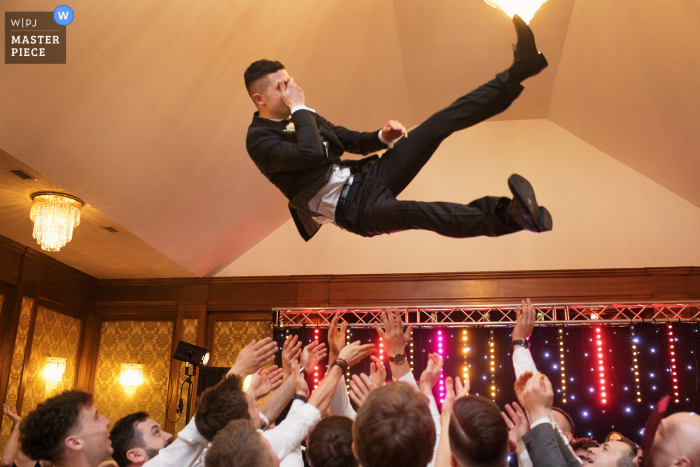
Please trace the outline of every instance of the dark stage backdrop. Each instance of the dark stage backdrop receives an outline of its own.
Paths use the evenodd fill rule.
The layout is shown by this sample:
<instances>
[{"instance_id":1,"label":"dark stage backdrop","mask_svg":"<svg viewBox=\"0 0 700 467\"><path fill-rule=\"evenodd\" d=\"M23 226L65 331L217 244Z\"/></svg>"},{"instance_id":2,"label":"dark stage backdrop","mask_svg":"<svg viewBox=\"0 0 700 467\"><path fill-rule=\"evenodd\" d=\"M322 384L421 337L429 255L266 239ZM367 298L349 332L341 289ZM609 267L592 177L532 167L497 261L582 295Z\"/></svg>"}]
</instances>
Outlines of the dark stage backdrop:
<instances>
[{"instance_id":1,"label":"dark stage backdrop","mask_svg":"<svg viewBox=\"0 0 700 467\"><path fill-rule=\"evenodd\" d=\"M684 411L700 412L698 361L700 327L698 323L635 324L633 332L632 326L605 326L537 327L530 340L532 356L539 370L547 375L553 385L555 394L554 405L563 408L575 420L575 437L591 437L602 443L610 431L619 431L639 444L643 426L654 405L666 394L671 395L669 412ZM441 341L445 363L444 376L461 376L466 365L470 375L471 393L494 399L500 408L516 399L513 388L515 379L510 346L512 328L457 326L415 327L413 333L413 369L417 380L427 361L429 352L437 352ZM286 335L298 335L308 344L316 335L321 342L326 342L327 328L274 328L274 336L281 347ZM382 347L375 329L350 327L348 334L349 341L376 342L379 356ZM350 370L352 374L364 372L369 373L369 358ZM325 373L328 361L319 364L318 379ZM439 383L434 392L440 406ZM314 385L314 372L310 371L310 388ZM392 379L387 363L387 380ZM277 352L278 365L282 355ZM406 346L409 357L411 346ZM493 354L493 380L491 370Z\"/></svg>"}]
</instances>

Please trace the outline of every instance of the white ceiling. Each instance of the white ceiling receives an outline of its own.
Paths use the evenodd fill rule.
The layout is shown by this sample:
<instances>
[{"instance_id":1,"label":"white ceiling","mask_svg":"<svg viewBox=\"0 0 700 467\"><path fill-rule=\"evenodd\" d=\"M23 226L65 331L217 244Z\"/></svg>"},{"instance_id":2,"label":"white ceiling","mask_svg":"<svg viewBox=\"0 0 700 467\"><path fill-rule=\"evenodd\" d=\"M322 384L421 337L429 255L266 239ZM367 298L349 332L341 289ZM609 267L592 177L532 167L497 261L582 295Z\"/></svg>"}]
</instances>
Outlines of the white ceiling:
<instances>
[{"instance_id":1,"label":"white ceiling","mask_svg":"<svg viewBox=\"0 0 700 467\"><path fill-rule=\"evenodd\" d=\"M129 245L115 245L118 236L103 238L100 229L77 228L73 242L52 257L98 277L166 277L215 275L286 222L289 216L284 197L258 171L245 152L244 139L254 108L244 89L242 75L248 64L259 58L279 59L305 90L308 103L331 121L358 130L375 130L392 117L410 127L510 65L515 32L508 17L479 0L386 0L266 2L247 0L232 2L195 2L180 0L100 2L77 0L71 3L76 18L68 28L68 65L0 65L0 144L2 169L20 163L40 177L40 184L57 186L85 200L96 224L120 225L130 238ZM525 83L527 89L511 108L495 119L547 119L700 208L700 130L700 89L696 83L700 74L700 5L696 2L661 2L650 0L627 2L548 0L531 22L539 47L547 56L551 67ZM22 182L4 174L0 177L0 234L32 247L28 195L34 182ZM56 4L43 0L5 0L4 11L51 11Z\"/></svg>"}]
</instances>

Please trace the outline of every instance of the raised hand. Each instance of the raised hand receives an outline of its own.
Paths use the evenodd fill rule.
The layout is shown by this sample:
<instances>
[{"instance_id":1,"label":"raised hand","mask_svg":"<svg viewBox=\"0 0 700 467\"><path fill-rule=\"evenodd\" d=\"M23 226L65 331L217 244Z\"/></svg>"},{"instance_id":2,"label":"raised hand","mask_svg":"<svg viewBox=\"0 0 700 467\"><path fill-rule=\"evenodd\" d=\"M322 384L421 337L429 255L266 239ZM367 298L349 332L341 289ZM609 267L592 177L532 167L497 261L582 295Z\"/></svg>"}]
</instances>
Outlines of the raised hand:
<instances>
[{"instance_id":1,"label":"raised hand","mask_svg":"<svg viewBox=\"0 0 700 467\"><path fill-rule=\"evenodd\" d=\"M530 425L526 415L520 406L515 402L513 402L513 406L506 404L505 408L508 414L501 412L504 420L509 428L509 443L511 447L511 452L514 448L519 453L526 449L522 439L523 435L529 431Z\"/></svg>"},{"instance_id":2,"label":"raised hand","mask_svg":"<svg viewBox=\"0 0 700 467\"><path fill-rule=\"evenodd\" d=\"M327 350L325 344L314 340L310 344L306 346L301 354L300 361L300 365L305 369L309 371L318 364L318 362L325 358L327 354Z\"/></svg>"},{"instance_id":3,"label":"raised hand","mask_svg":"<svg viewBox=\"0 0 700 467\"><path fill-rule=\"evenodd\" d=\"M467 379L463 385L459 377L451 378L453 377L447 377L445 381L445 395L442 407L442 413L449 417L449 416L452 411L454 403L458 398L468 395L470 389L470 385Z\"/></svg>"},{"instance_id":4,"label":"raised hand","mask_svg":"<svg viewBox=\"0 0 700 467\"><path fill-rule=\"evenodd\" d=\"M334 362L337 358L341 350L345 345L345 336L347 324L345 321L340 325L340 329L338 329L338 324L340 313L336 312L333 318L328 332L329 362Z\"/></svg>"},{"instance_id":5,"label":"raised hand","mask_svg":"<svg viewBox=\"0 0 700 467\"><path fill-rule=\"evenodd\" d=\"M275 365L274 365L266 369L260 369L253 374L252 376L250 385L247 391L255 400L257 400L263 397L273 390L280 386L282 383L283 374L284 370Z\"/></svg>"},{"instance_id":6,"label":"raised hand","mask_svg":"<svg viewBox=\"0 0 700 467\"><path fill-rule=\"evenodd\" d=\"M257 370L274 361L274 354L278 351L277 343L268 337L258 342L254 339L251 343L244 347L239 353L234 364L227 374L227 376L234 374L243 377L256 372Z\"/></svg>"},{"instance_id":7,"label":"raised hand","mask_svg":"<svg viewBox=\"0 0 700 467\"><path fill-rule=\"evenodd\" d=\"M408 133L404 125L399 122L395 120L389 120L386 124L382 129L382 136L386 141L392 141L397 139L402 136L408 137Z\"/></svg>"},{"instance_id":8,"label":"raised hand","mask_svg":"<svg viewBox=\"0 0 700 467\"><path fill-rule=\"evenodd\" d=\"M350 368L366 357L372 354L375 350L374 344L367 344L361 345L359 340L346 346L340 351L338 358L342 359L347 363Z\"/></svg>"},{"instance_id":9,"label":"raised hand","mask_svg":"<svg viewBox=\"0 0 700 467\"><path fill-rule=\"evenodd\" d=\"M515 388L518 399L523 408L528 414L531 420L535 420L549 416L549 409L551 409L553 402L553 392L551 383L547 377L540 372L525 379L524 386L521 381L530 372L526 372L516 381Z\"/></svg>"},{"instance_id":10,"label":"raised hand","mask_svg":"<svg viewBox=\"0 0 700 467\"><path fill-rule=\"evenodd\" d=\"M307 398L309 397L309 389L304 375L301 371L301 367L298 361L294 360L292 362L292 374L294 378L295 387L296 393L303 396Z\"/></svg>"},{"instance_id":11,"label":"raised hand","mask_svg":"<svg viewBox=\"0 0 700 467\"><path fill-rule=\"evenodd\" d=\"M383 340L387 353L391 358L396 354L400 354L405 352L405 348L410 339L413 327L413 324L409 324L405 332L403 330L403 325L400 313L397 309L393 313L385 311L381 313L384 329L377 323L375 323L375 329Z\"/></svg>"},{"instance_id":12,"label":"raised hand","mask_svg":"<svg viewBox=\"0 0 700 467\"><path fill-rule=\"evenodd\" d=\"M301 349L302 343L298 341L299 337L295 335L293 336L289 336L285 341L283 345L282 356L282 363L283 367L284 379L286 379L291 373L291 360L298 359L301 353Z\"/></svg>"},{"instance_id":13,"label":"raised hand","mask_svg":"<svg viewBox=\"0 0 700 467\"><path fill-rule=\"evenodd\" d=\"M386 380L386 370L383 362L377 357L372 355L371 358L372 362L370 365L370 372L369 379L374 383L376 387L382 387Z\"/></svg>"},{"instance_id":14,"label":"raised hand","mask_svg":"<svg viewBox=\"0 0 700 467\"><path fill-rule=\"evenodd\" d=\"M529 338L533 331L536 319L536 312L534 307L531 303L530 298L525 301L521 301L521 304L516 309L516 324L513 329L512 338L513 341L521 339L529 339Z\"/></svg>"},{"instance_id":15,"label":"raised hand","mask_svg":"<svg viewBox=\"0 0 700 467\"><path fill-rule=\"evenodd\" d=\"M290 110L296 106L305 104L305 98L303 89L295 83L294 79L290 77L289 82L279 81L279 88L281 92L284 103Z\"/></svg>"},{"instance_id":16,"label":"raised hand","mask_svg":"<svg viewBox=\"0 0 700 467\"><path fill-rule=\"evenodd\" d=\"M381 386L377 386L374 381L364 373L357 375L353 375L350 384L349 397L360 407L364 402L369 393Z\"/></svg>"},{"instance_id":17,"label":"raised hand","mask_svg":"<svg viewBox=\"0 0 700 467\"><path fill-rule=\"evenodd\" d=\"M444 361L440 355L436 353L428 353L429 360L427 365L420 377L420 389L426 396L430 396L432 393L432 389L439 379L441 374Z\"/></svg>"},{"instance_id":18,"label":"raised hand","mask_svg":"<svg viewBox=\"0 0 700 467\"><path fill-rule=\"evenodd\" d=\"M8 405L3 403L3 413L7 416L12 420L13 426L18 426L21 422L22 418L17 413L16 409L10 410Z\"/></svg>"}]
</instances>

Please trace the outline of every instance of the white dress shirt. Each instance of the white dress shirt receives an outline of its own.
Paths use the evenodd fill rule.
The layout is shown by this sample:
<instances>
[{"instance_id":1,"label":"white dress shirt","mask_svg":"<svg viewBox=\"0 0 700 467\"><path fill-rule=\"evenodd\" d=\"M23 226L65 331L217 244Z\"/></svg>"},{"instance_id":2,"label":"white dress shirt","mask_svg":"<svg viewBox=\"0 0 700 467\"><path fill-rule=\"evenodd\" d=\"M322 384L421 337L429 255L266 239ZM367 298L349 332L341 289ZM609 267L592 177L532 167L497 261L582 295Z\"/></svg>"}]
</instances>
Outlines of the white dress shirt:
<instances>
[{"instance_id":1,"label":"white dress shirt","mask_svg":"<svg viewBox=\"0 0 700 467\"><path fill-rule=\"evenodd\" d=\"M205 450L209 443L198 431L195 424L195 419L193 416L191 420L178 435L178 438L170 445L160 450L158 454L143 465L145 467L189 467L195 465Z\"/></svg>"}]
</instances>

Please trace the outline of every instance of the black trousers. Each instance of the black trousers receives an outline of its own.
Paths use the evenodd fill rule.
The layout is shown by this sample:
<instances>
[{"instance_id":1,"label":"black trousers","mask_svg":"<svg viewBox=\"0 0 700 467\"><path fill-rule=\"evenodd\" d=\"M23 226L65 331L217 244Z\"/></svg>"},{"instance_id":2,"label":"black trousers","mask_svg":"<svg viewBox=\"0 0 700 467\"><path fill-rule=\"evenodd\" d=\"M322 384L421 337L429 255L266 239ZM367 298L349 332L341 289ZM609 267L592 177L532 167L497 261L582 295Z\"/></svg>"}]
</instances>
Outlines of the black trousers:
<instances>
[{"instance_id":1,"label":"black trousers","mask_svg":"<svg viewBox=\"0 0 700 467\"><path fill-rule=\"evenodd\" d=\"M510 200L506 198L486 197L475 200L466 205L457 203L438 202L401 201L396 198L414 178L434 153L444 139L454 132L467 128L503 111L522 93L522 86L509 78L507 70L492 80L457 100L446 108L436 113L410 132L408 138L401 139L377 161L356 176L345 201L336 211L336 223L342 228L363 236L370 236L412 229L429 230L450 237L499 236L521 230L517 225L506 224L505 211Z\"/></svg>"}]
</instances>

